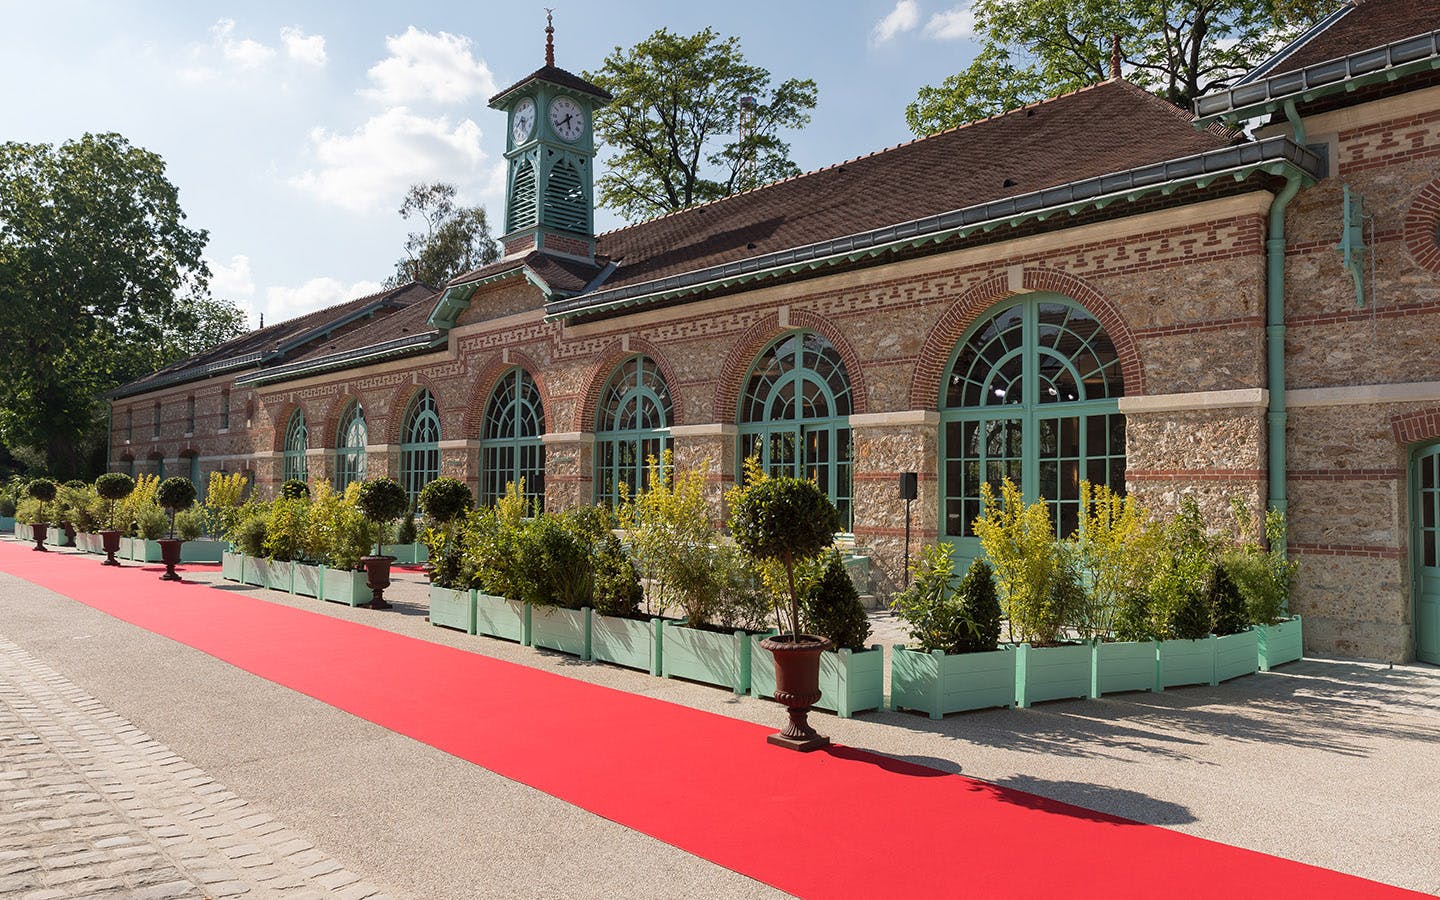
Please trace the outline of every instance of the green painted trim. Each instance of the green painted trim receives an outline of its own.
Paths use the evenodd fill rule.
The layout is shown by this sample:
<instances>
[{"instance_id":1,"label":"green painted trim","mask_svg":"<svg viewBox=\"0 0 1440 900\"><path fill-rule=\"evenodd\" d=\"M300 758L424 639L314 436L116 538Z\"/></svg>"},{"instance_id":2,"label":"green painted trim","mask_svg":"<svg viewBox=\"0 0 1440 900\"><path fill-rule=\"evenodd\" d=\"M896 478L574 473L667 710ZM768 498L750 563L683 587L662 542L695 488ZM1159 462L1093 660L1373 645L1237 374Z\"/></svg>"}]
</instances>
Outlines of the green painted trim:
<instances>
[{"instance_id":1,"label":"green painted trim","mask_svg":"<svg viewBox=\"0 0 1440 900\"><path fill-rule=\"evenodd\" d=\"M1267 382L1269 405L1267 413L1268 435L1267 477L1270 508L1284 513L1287 506L1287 460L1286 429L1287 419L1285 357L1285 252L1286 244L1285 215L1289 204L1306 181L1306 176L1298 172L1287 173L1284 186L1271 202L1269 213L1266 246L1266 322Z\"/></svg>"},{"instance_id":2,"label":"green painted trim","mask_svg":"<svg viewBox=\"0 0 1440 900\"><path fill-rule=\"evenodd\" d=\"M470 299L481 284L488 283L489 279L482 280L450 288L443 292L435 307L427 319L427 325L446 331L455 327L459 316L468 306ZM501 277L510 277L511 273L506 273Z\"/></svg>"}]
</instances>

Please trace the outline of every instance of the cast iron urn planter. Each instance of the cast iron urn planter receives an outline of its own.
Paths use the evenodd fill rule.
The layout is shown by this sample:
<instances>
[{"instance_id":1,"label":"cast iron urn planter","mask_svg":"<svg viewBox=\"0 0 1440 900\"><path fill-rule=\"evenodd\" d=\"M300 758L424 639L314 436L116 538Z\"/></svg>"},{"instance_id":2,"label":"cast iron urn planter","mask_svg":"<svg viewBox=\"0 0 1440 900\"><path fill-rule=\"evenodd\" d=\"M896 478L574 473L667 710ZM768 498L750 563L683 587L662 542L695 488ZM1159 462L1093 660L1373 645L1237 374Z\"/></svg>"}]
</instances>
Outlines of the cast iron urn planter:
<instances>
[{"instance_id":1,"label":"cast iron urn planter","mask_svg":"<svg viewBox=\"0 0 1440 900\"><path fill-rule=\"evenodd\" d=\"M48 524L44 523L36 523L32 525L32 531L35 542L34 551L48 552L45 546L45 541L48 534Z\"/></svg>"},{"instance_id":2,"label":"cast iron urn planter","mask_svg":"<svg viewBox=\"0 0 1440 900\"><path fill-rule=\"evenodd\" d=\"M103 549L107 558L101 564L107 566L122 566L115 558L115 554L119 551L121 534L118 530L106 530L100 532Z\"/></svg>"},{"instance_id":3,"label":"cast iron urn planter","mask_svg":"<svg viewBox=\"0 0 1440 900\"><path fill-rule=\"evenodd\" d=\"M182 581L181 576L175 572L175 566L181 562L181 540L171 538L158 540L161 550L162 560L166 568L166 572L160 576L161 580L174 581Z\"/></svg>"},{"instance_id":4,"label":"cast iron urn planter","mask_svg":"<svg viewBox=\"0 0 1440 900\"><path fill-rule=\"evenodd\" d=\"M389 556L368 556L361 559L367 575L367 586L372 590L372 600L367 606L371 609L388 609L392 606L383 598L384 591L391 583L390 574L391 564L394 558Z\"/></svg>"},{"instance_id":5,"label":"cast iron urn planter","mask_svg":"<svg viewBox=\"0 0 1440 900\"><path fill-rule=\"evenodd\" d=\"M808 724L808 711L821 697L819 684L820 654L831 645L827 639L814 635L802 634L797 636L779 635L768 638L761 643L761 647L771 652L775 660L776 682L775 699L788 707L789 723L785 729L766 738L769 743L790 749L805 752L830 746L829 738L818 733Z\"/></svg>"}]
</instances>

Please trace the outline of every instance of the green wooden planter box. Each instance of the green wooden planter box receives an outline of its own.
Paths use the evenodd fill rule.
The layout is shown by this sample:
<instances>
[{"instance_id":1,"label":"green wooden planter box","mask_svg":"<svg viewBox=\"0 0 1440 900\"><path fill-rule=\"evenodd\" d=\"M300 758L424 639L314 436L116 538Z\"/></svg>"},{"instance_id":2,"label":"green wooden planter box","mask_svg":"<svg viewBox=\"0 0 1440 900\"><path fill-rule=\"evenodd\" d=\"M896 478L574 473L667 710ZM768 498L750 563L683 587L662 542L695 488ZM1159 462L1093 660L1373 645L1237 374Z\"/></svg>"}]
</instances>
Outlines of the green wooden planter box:
<instances>
[{"instance_id":1,"label":"green wooden planter box","mask_svg":"<svg viewBox=\"0 0 1440 900\"><path fill-rule=\"evenodd\" d=\"M0 532L15 532L16 520L12 517L0 516Z\"/></svg>"},{"instance_id":2,"label":"green wooden planter box","mask_svg":"<svg viewBox=\"0 0 1440 900\"><path fill-rule=\"evenodd\" d=\"M751 636L741 629L728 634L686 627L679 623L667 621L662 625L662 676L668 678L682 678L729 689L738 694L745 694L750 688L751 668Z\"/></svg>"},{"instance_id":3,"label":"green wooden planter box","mask_svg":"<svg viewBox=\"0 0 1440 900\"><path fill-rule=\"evenodd\" d=\"M657 676L661 674L662 640L663 619L636 620L591 613L591 659L642 670Z\"/></svg>"},{"instance_id":4,"label":"green wooden planter box","mask_svg":"<svg viewBox=\"0 0 1440 900\"><path fill-rule=\"evenodd\" d=\"M848 649L822 652L820 660L820 679L821 697L815 708L831 711L842 717L851 717L855 712L882 709L884 705L884 653L881 645L875 645L858 653ZM752 636L751 659L751 696L773 698L776 686L774 659L771 653L760 646L763 636Z\"/></svg>"},{"instance_id":5,"label":"green wooden planter box","mask_svg":"<svg viewBox=\"0 0 1440 900\"><path fill-rule=\"evenodd\" d=\"M278 591L293 593L294 563L246 556L244 560L243 581L247 584Z\"/></svg>"},{"instance_id":6,"label":"green wooden planter box","mask_svg":"<svg viewBox=\"0 0 1440 900\"><path fill-rule=\"evenodd\" d=\"M368 603L372 600L372 593L367 584L367 575L364 571L347 570L325 567L322 572L322 578L320 599L353 607Z\"/></svg>"},{"instance_id":7,"label":"green wooden planter box","mask_svg":"<svg viewBox=\"0 0 1440 900\"><path fill-rule=\"evenodd\" d=\"M1221 682L1257 672L1259 668L1258 659L1258 632L1252 628L1236 634L1216 637L1216 681Z\"/></svg>"},{"instance_id":8,"label":"green wooden planter box","mask_svg":"<svg viewBox=\"0 0 1440 900\"><path fill-rule=\"evenodd\" d=\"M1297 615L1276 625L1264 626L1256 626L1258 667L1262 671L1269 671L1275 666L1303 659L1303 637L1301 617Z\"/></svg>"},{"instance_id":9,"label":"green wooden planter box","mask_svg":"<svg viewBox=\"0 0 1440 900\"><path fill-rule=\"evenodd\" d=\"M407 544L391 544L382 546L382 554L394 557L395 564L402 565L409 565L422 564L428 561L428 549L424 543L411 543Z\"/></svg>"},{"instance_id":10,"label":"green wooden planter box","mask_svg":"<svg viewBox=\"0 0 1440 900\"><path fill-rule=\"evenodd\" d=\"M518 642L528 647L531 637L531 611L528 604L476 591L476 633Z\"/></svg>"},{"instance_id":11,"label":"green wooden planter box","mask_svg":"<svg viewBox=\"0 0 1440 900\"><path fill-rule=\"evenodd\" d=\"M222 554L221 565L221 573L223 579L239 583L243 581L244 555L240 553L226 551Z\"/></svg>"},{"instance_id":12,"label":"green wooden planter box","mask_svg":"<svg viewBox=\"0 0 1440 900\"><path fill-rule=\"evenodd\" d=\"M1158 647L1155 641L1138 642L1097 642L1093 649L1092 697L1099 697L1105 694L1132 691L1153 691L1157 688L1158 665L1157 655Z\"/></svg>"},{"instance_id":13,"label":"green wooden planter box","mask_svg":"<svg viewBox=\"0 0 1440 900\"><path fill-rule=\"evenodd\" d=\"M293 576L291 591L298 595L321 599L323 593L324 566L295 563L293 567Z\"/></svg>"},{"instance_id":14,"label":"green wooden planter box","mask_svg":"<svg viewBox=\"0 0 1440 900\"><path fill-rule=\"evenodd\" d=\"M587 607L578 610L556 607L541 607L532 605L530 611L530 646L551 649L577 656L584 660L591 659L591 609Z\"/></svg>"},{"instance_id":15,"label":"green wooden planter box","mask_svg":"<svg viewBox=\"0 0 1440 900\"><path fill-rule=\"evenodd\" d=\"M221 563L225 545L221 542L210 540L185 541L181 545L181 563ZM163 559L159 540L131 539L122 539L122 551L127 559L142 563L160 563ZM129 541L128 549L125 541Z\"/></svg>"},{"instance_id":16,"label":"green wooden planter box","mask_svg":"<svg viewBox=\"0 0 1440 900\"><path fill-rule=\"evenodd\" d=\"M1062 699L1089 699L1092 687L1092 647L1089 643L1051 647L1037 648L1023 642L1017 648L1015 704L1019 708L1025 708L1034 703Z\"/></svg>"},{"instance_id":17,"label":"green wooden planter box","mask_svg":"<svg viewBox=\"0 0 1440 900\"><path fill-rule=\"evenodd\" d=\"M948 713L1014 705L1015 697L1017 652L1009 646L989 652L957 654L946 654L938 650L927 653L895 645L891 654L891 709L912 709L927 713L934 720Z\"/></svg>"},{"instance_id":18,"label":"green wooden planter box","mask_svg":"<svg viewBox=\"0 0 1440 900\"><path fill-rule=\"evenodd\" d=\"M476 605L475 592L471 590L458 590L446 588L431 583L428 590L429 604L429 622L435 626L456 629L471 634L476 634Z\"/></svg>"},{"instance_id":19,"label":"green wooden planter box","mask_svg":"<svg viewBox=\"0 0 1440 900\"><path fill-rule=\"evenodd\" d=\"M98 533L88 533L84 535L85 543L83 549L87 552L100 555L104 555L104 538Z\"/></svg>"},{"instance_id":20,"label":"green wooden planter box","mask_svg":"<svg viewBox=\"0 0 1440 900\"><path fill-rule=\"evenodd\" d=\"M1177 686L1201 684L1213 685L1217 683L1215 664L1216 659L1215 636L1211 635L1206 638L1197 640L1169 640L1159 642L1157 683L1159 689Z\"/></svg>"},{"instance_id":21,"label":"green wooden planter box","mask_svg":"<svg viewBox=\"0 0 1440 900\"><path fill-rule=\"evenodd\" d=\"M13 533L16 538L23 541L33 541L33 530L28 523L14 522L13 527Z\"/></svg>"},{"instance_id":22,"label":"green wooden planter box","mask_svg":"<svg viewBox=\"0 0 1440 900\"><path fill-rule=\"evenodd\" d=\"M96 553L103 551L97 548L101 548L101 540L98 535L84 532L77 532L75 540L76 549L86 553Z\"/></svg>"}]
</instances>

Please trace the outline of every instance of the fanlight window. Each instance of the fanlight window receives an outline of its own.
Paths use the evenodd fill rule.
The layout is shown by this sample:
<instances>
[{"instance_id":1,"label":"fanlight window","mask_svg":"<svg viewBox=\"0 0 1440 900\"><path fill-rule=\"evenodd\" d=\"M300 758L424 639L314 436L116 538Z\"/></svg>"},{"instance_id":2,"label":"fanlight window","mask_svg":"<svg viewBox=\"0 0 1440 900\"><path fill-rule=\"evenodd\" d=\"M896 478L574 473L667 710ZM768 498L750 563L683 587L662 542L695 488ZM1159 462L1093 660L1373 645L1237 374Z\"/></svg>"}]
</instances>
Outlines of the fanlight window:
<instances>
[{"instance_id":1,"label":"fanlight window","mask_svg":"<svg viewBox=\"0 0 1440 900\"><path fill-rule=\"evenodd\" d=\"M612 505L619 500L622 484L630 495L647 486L650 470L649 459L663 460L665 451L671 448L670 427L673 422L673 403L667 383L652 359L637 355L624 362L612 376L601 396L596 421L596 493L598 502Z\"/></svg>"},{"instance_id":2,"label":"fanlight window","mask_svg":"<svg viewBox=\"0 0 1440 900\"><path fill-rule=\"evenodd\" d=\"M366 475L366 447L368 440L368 431L363 409L358 402L352 401L343 414L339 428L336 458L336 489L342 491L352 482L365 480Z\"/></svg>"},{"instance_id":3,"label":"fanlight window","mask_svg":"<svg viewBox=\"0 0 1440 900\"><path fill-rule=\"evenodd\" d=\"M842 526L849 531L852 516L851 499L852 437L848 419L853 409L849 376L837 349L824 337L814 332L797 331L786 334L770 345L752 365L740 402L740 461L756 456L767 473L812 479L825 491L841 513Z\"/></svg>"},{"instance_id":4,"label":"fanlight window","mask_svg":"<svg viewBox=\"0 0 1440 900\"><path fill-rule=\"evenodd\" d=\"M292 414L287 425L284 442L282 480L308 481L308 469L306 455L308 444L308 431L303 411L297 408Z\"/></svg>"},{"instance_id":5,"label":"fanlight window","mask_svg":"<svg viewBox=\"0 0 1440 900\"><path fill-rule=\"evenodd\" d=\"M502 376L487 404L481 435L481 503L492 503L504 494L508 484L523 482L524 496L537 508L543 507L545 466L543 405L538 387L527 371L516 367Z\"/></svg>"},{"instance_id":6,"label":"fanlight window","mask_svg":"<svg viewBox=\"0 0 1440 900\"><path fill-rule=\"evenodd\" d=\"M1124 392L1122 368L1113 343L1098 320L1084 308L1058 295L1041 295L1000 307L975 326L955 351L942 392L942 483L944 534L950 538L973 538L973 522L981 513L981 484L997 485L1007 477L1019 485L1028 503L1043 497L1050 505L1058 536L1070 535L1079 525L1081 480L1124 490L1125 454L1125 421L1117 402Z\"/></svg>"},{"instance_id":7,"label":"fanlight window","mask_svg":"<svg viewBox=\"0 0 1440 900\"><path fill-rule=\"evenodd\" d=\"M433 394L428 390L423 390L410 403L404 419L401 450L401 482L409 496L412 507L417 501L420 493L427 484L439 477L440 467L440 422L437 405Z\"/></svg>"}]
</instances>

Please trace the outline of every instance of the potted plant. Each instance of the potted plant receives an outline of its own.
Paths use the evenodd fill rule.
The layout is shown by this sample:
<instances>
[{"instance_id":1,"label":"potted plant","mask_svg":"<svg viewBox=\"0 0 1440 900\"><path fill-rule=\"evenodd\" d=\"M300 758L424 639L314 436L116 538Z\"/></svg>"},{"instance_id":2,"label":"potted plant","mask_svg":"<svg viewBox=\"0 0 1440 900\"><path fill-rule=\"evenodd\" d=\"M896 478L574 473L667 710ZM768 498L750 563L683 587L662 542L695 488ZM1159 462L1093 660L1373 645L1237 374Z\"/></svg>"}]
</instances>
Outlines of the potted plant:
<instances>
[{"instance_id":1,"label":"potted plant","mask_svg":"<svg viewBox=\"0 0 1440 900\"><path fill-rule=\"evenodd\" d=\"M1245 602L1228 568L1226 557L1215 568L1211 580L1209 602L1212 611L1216 653L1214 682L1218 683L1237 677L1255 673L1259 668L1258 645L1258 632L1251 626Z\"/></svg>"},{"instance_id":2,"label":"potted plant","mask_svg":"<svg viewBox=\"0 0 1440 900\"><path fill-rule=\"evenodd\" d=\"M591 659L639 669L658 676L661 671L662 619L643 612L644 592L637 566L613 531L599 536L593 555L593 582L591 628Z\"/></svg>"},{"instance_id":3,"label":"potted plant","mask_svg":"<svg viewBox=\"0 0 1440 900\"><path fill-rule=\"evenodd\" d=\"M57 492L57 485L49 479L41 478L30 482L27 488L27 492L30 497L39 503L39 515L32 527L36 551L46 552L45 542L48 534L48 522L46 514L46 505L55 499Z\"/></svg>"},{"instance_id":4,"label":"potted plant","mask_svg":"<svg viewBox=\"0 0 1440 900\"><path fill-rule=\"evenodd\" d=\"M7 491L0 494L0 532L13 532L16 522L15 518L18 504L14 496Z\"/></svg>"},{"instance_id":5,"label":"potted plant","mask_svg":"<svg viewBox=\"0 0 1440 900\"><path fill-rule=\"evenodd\" d=\"M531 610L525 598L535 592L530 583L535 569L525 555L526 534L531 521L526 515L532 510L523 495L523 481L507 484L506 493L491 506L467 517L462 536L463 550L459 582L469 584L476 592L476 633L518 642L525 646L530 644Z\"/></svg>"},{"instance_id":6,"label":"potted plant","mask_svg":"<svg viewBox=\"0 0 1440 900\"><path fill-rule=\"evenodd\" d=\"M1009 707L1015 702L1016 650L999 645L1002 613L992 568L982 559L974 560L963 578L957 580L952 547L947 543L924 546L912 568L911 585L892 599L892 609L909 627L910 637L917 647L895 646L892 651L891 708L919 710L938 720L948 713L993 707Z\"/></svg>"},{"instance_id":7,"label":"potted plant","mask_svg":"<svg viewBox=\"0 0 1440 900\"><path fill-rule=\"evenodd\" d=\"M114 556L120 549L121 532L116 528L115 511L116 503L128 497L135 488L135 481L128 474L115 472L101 474L96 480L95 485L96 492L106 503L105 530L101 532L103 547L107 559L101 564L109 566L121 566Z\"/></svg>"},{"instance_id":8,"label":"potted plant","mask_svg":"<svg viewBox=\"0 0 1440 900\"><path fill-rule=\"evenodd\" d=\"M1271 509L1265 516L1266 547L1262 547L1257 540L1249 542L1242 552L1227 555L1226 565L1246 606L1246 615L1256 634L1258 669L1265 672L1277 665L1301 659L1303 655L1302 617L1288 613L1288 597L1299 562L1286 558L1286 523L1282 513Z\"/></svg>"},{"instance_id":9,"label":"potted plant","mask_svg":"<svg viewBox=\"0 0 1440 900\"><path fill-rule=\"evenodd\" d=\"M364 481L360 486L356 504L363 515L376 527L376 553L361 560L367 574L367 584L372 591L372 599L368 606L372 609L388 609L391 605L383 598L384 591L390 584L390 570L392 558L382 555L382 541L386 527L405 513L408 505L408 499L404 489L396 480L386 477L381 477Z\"/></svg>"},{"instance_id":10,"label":"potted plant","mask_svg":"<svg viewBox=\"0 0 1440 900\"><path fill-rule=\"evenodd\" d=\"M459 525L473 506L473 496L467 485L457 479L447 477L433 480L422 489L418 503L432 524L423 533L430 563L429 620L432 625L455 628L474 634L476 630L474 593L469 589L459 587L462 558L460 543L461 529Z\"/></svg>"},{"instance_id":11,"label":"potted plant","mask_svg":"<svg viewBox=\"0 0 1440 900\"><path fill-rule=\"evenodd\" d=\"M168 537L160 541L162 557L166 570L160 579L170 581L180 581L181 577L175 571L175 566L181 562L181 540L175 537L175 517L177 512L188 508L193 504L196 494L195 486L186 478L176 476L166 479L160 484L157 494L157 502L169 513L169 528Z\"/></svg>"},{"instance_id":12,"label":"potted plant","mask_svg":"<svg viewBox=\"0 0 1440 900\"><path fill-rule=\"evenodd\" d=\"M1157 689L1183 685L1216 683L1214 628L1214 611L1211 600L1218 540L1207 531L1197 503L1192 496L1181 500L1178 511L1165 525L1166 553L1160 562L1152 589L1157 609L1160 637L1157 656Z\"/></svg>"},{"instance_id":13,"label":"potted plant","mask_svg":"<svg viewBox=\"0 0 1440 900\"><path fill-rule=\"evenodd\" d=\"M576 507L561 513L541 513L529 524L522 545L522 555L531 571L526 581L532 590L526 598L531 609L531 646L558 650L588 660L591 654L591 607L594 585L593 557L595 544L600 534L608 531L604 517L609 512L588 507Z\"/></svg>"},{"instance_id":14,"label":"potted plant","mask_svg":"<svg viewBox=\"0 0 1440 900\"><path fill-rule=\"evenodd\" d=\"M782 632L762 642L762 647L772 653L776 668L776 699L786 705L790 719L785 729L766 738L770 743L798 751L808 751L829 745L829 739L816 733L808 723L808 710L821 696L819 685L820 653L831 645L825 637L801 633L800 596L794 578L795 563L818 554L830 546L840 526L840 515L825 493L812 481L789 477L773 477L755 480L738 492L731 519L731 532L740 550L756 560L776 560L785 567L789 603L776 602L775 610Z\"/></svg>"}]
</instances>

